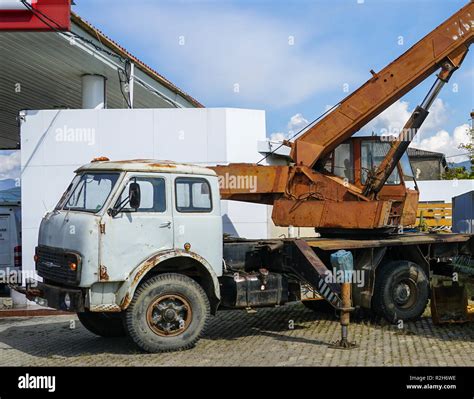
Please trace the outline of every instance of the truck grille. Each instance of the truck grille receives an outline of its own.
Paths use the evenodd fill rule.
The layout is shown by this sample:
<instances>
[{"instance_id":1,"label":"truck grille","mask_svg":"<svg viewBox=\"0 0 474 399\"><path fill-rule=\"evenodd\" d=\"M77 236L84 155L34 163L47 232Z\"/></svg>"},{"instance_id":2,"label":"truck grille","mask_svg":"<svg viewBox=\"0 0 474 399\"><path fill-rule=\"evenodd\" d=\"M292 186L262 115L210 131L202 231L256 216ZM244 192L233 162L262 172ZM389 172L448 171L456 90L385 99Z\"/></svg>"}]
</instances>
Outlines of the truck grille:
<instances>
[{"instance_id":1,"label":"truck grille","mask_svg":"<svg viewBox=\"0 0 474 399\"><path fill-rule=\"evenodd\" d=\"M43 246L38 246L36 249L36 254L35 258L36 262L36 268L38 275L44 278L44 279L71 285L76 285L79 283L80 275L80 257L78 254L62 249ZM71 262L77 265L76 270L72 270L70 267Z\"/></svg>"}]
</instances>

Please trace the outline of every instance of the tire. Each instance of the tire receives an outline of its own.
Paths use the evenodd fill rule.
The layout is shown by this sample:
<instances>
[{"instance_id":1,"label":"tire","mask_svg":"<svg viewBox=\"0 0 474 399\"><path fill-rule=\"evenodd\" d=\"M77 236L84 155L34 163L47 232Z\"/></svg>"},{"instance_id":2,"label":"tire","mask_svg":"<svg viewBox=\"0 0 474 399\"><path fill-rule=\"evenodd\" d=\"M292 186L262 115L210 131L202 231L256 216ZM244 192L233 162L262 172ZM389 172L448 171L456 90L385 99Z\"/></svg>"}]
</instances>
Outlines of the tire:
<instances>
[{"instance_id":1,"label":"tire","mask_svg":"<svg viewBox=\"0 0 474 399\"><path fill-rule=\"evenodd\" d=\"M208 297L202 287L192 279L184 275L171 273L167 273L153 277L145 281L136 291L132 301L126 312L124 321L127 332L131 339L144 351L153 353L185 350L193 347L204 332L209 318L210 308Z\"/></svg>"},{"instance_id":2,"label":"tire","mask_svg":"<svg viewBox=\"0 0 474 399\"><path fill-rule=\"evenodd\" d=\"M124 327L121 313L107 313L85 312L83 313L77 313L78 318L84 327L89 331L101 337L121 337L127 335Z\"/></svg>"},{"instance_id":3,"label":"tire","mask_svg":"<svg viewBox=\"0 0 474 399\"><path fill-rule=\"evenodd\" d=\"M429 282L425 272L418 264L408 261L396 261L384 264L375 279L375 286L373 300L372 304L375 311L381 316L391 323L395 323L401 320L406 321L418 319L422 315L426 308L429 296Z\"/></svg>"},{"instance_id":4,"label":"tire","mask_svg":"<svg viewBox=\"0 0 474 399\"><path fill-rule=\"evenodd\" d=\"M305 307L314 311L318 313L333 314L335 313L335 309L330 303L323 299L319 300L303 300L302 302Z\"/></svg>"}]
</instances>

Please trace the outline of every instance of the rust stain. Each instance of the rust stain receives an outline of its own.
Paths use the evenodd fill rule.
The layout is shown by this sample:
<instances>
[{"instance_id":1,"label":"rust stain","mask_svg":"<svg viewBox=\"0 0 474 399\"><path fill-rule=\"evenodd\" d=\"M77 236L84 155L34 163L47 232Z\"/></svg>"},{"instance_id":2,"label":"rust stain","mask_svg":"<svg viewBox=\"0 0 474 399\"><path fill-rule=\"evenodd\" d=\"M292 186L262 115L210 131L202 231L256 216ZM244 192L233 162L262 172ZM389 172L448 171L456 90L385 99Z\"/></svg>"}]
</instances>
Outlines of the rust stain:
<instances>
[{"instance_id":1,"label":"rust stain","mask_svg":"<svg viewBox=\"0 0 474 399\"><path fill-rule=\"evenodd\" d=\"M140 268L134 277L131 285L123 299L120 304L121 309L128 307L132 299L130 290L139 283L141 279L146 273L152 269L159 263L161 259L167 259L174 256L183 256L190 257L198 261L204 265L207 261L199 255L194 253L179 249L175 249L164 252L158 254L145 261L140 267Z\"/></svg>"},{"instance_id":2,"label":"rust stain","mask_svg":"<svg viewBox=\"0 0 474 399\"><path fill-rule=\"evenodd\" d=\"M100 273L99 278L100 276L100 281L107 281L109 280L109 276L107 271L107 267L103 265L101 265L100 268Z\"/></svg>"},{"instance_id":3,"label":"rust stain","mask_svg":"<svg viewBox=\"0 0 474 399\"><path fill-rule=\"evenodd\" d=\"M115 304L104 304L102 305L92 305L90 309L91 312L121 312L122 308Z\"/></svg>"},{"instance_id":4,"label":"rust stain","mask_svg":"<svg viewBox=\"0 0 474 399\"><path fill-rule=\"evenodd\" d=\"M164 168L176 168L176 166L175 164L159 163L151 163L150 165L151 167Z\"/></svg>"},{"instance_id":5,"label":"rust stain","mask_svg":"<svg viewBox=\"0 0 474 399\"><path fill-rule=\"evenodd\" d=\"M120 304L120 308L123 309L127 308L131 301L131 297L128 291L125 296L121 302Z\"/></svg>"},{"instance_id":6,"label":"rust stain","mask_svg":"<svg viewBox=\"0 0 474 399\"><path fill-rule=\"evenodd\" d=\"M99 157L97 157L91 160L91 163L100 162L109 161L111 160L107 157L103 156Z\"/></svg>"},{"instance_id":7,"label":"rust stain","mask_svg":"<svg viewBox=\"0 0 474 399\"><path fill-rule=\"evenodd\" d=\"M111 163L122 164L136 164L141 163L146 164L151 167L168 168L175 168L177 167L175 162L166 160L159 161L147 159L134 159L130 160L124 160L114 161Z\"/></svg>"},{"instance_id":8,"label":"rust stain","mask_svg":"<svg viewBox=\"0 0 474 399\"><path fill-rule=\"evenodd\" d=\"M141 279L141 278L149 269L151 265L152 267L154 263L156 258L154 256L153 258L145 262L143 265L134 277L133 282L133 284L137 284Z\"/></svg>"}]
</instances>

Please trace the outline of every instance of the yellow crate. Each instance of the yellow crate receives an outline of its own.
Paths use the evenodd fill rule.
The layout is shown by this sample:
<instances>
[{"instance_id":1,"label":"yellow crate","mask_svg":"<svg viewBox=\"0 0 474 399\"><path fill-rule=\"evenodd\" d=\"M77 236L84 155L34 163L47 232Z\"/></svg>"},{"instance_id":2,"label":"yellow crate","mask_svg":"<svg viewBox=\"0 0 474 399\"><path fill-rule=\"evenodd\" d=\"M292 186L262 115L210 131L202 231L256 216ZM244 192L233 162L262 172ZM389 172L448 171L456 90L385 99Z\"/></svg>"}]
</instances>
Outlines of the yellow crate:
<instances>
[{"instance_id":1,"label":"yellow crate","mask_svg":"<svg viewBox=\"0 0 474 399\"><path fill-rule=\"evenodd\" d=\"M423 217L423 224L429 227L452 227L452 203L419 203L417 211L417 221L416 226L420 226L420 218Z\"/></svg>"}]
</instances>

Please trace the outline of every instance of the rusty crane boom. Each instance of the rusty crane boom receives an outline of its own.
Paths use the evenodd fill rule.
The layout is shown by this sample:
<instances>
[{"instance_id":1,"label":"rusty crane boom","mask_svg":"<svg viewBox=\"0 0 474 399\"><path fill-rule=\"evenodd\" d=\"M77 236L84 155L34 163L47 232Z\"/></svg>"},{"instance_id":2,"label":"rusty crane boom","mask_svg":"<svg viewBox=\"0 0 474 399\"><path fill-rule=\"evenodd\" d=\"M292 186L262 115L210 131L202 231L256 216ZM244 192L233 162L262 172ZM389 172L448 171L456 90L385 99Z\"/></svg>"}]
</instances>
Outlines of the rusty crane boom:
<instances>
[{"instance_id":1,"label":"rusty crane boom","mask_svg":"<svg viewBox=\"0 0 474 399\"><path fill-rule=\"evenodd\" d=\"M429 113L429 109L441 89L461 65L474 38L474 2L471 1L398 58L378 72L371 71L372 76L368 81L338 104L333 111L306 128L297 139L283 143L291 149L290 156L291 162L287 165L232 164L213 167L219 176L244 176L255 179L257 183L251 191L244 187L221 187L222 198L233 200L273 205L272 219L277 226L315 227L322 232L326 229L359 230L389 230L415 223L418 198L418 189L408 189L404 183L403 171L399 170L398 184L385 184L399 166L399 162L416 133ZM397 139L386 143L381 147L368 146L361 140L352 136L374 118L436 71L438 72L436 81L422 103L415 110ZM334 170L335 151L342 143L349 143L350 152L344 160L347 168L344 175ZM369 169L364 159L375 157L374 148L378 148L380 161Z\"/></svg>"}]
</instances>

